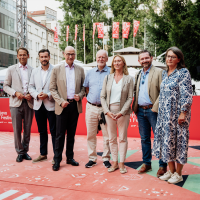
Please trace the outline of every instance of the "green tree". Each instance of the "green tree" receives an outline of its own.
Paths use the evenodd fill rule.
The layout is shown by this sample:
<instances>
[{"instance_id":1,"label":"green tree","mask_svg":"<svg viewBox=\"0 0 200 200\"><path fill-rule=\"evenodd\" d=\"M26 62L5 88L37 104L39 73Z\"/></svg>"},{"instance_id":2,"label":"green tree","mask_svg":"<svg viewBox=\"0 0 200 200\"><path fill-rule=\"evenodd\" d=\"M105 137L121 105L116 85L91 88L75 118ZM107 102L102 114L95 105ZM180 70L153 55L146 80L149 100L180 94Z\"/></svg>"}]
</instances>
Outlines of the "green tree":
<instances>
[{"instance_id":1,"label":"green tree","mask_svg":"<svg viewBox=\"0 0 200 200\"><path fill-rule=\"evenodd\" d=\"M151 24L149 24L148 29L152 36L152 41L156 41L158 48L158 53L162 53L166 51L170 46L176 46L181 49L184 55L186 66L189 70L193 79L200 80L200 74L197 70L197 66L200 66L200 39L199 41L200 35L200 0L198 0L194 3L190 0L178 0L174 1L168 0L164 2L164 9L159 15L151 12Z\"/></svg>"},{"instance_id":2,"label":"green tree","mask_svg":"<svg viewBox=\"0 0 200 200\"><path fill-rule=\"evenodd\" d=\"M68 45L76 47L75 46L75 40L74 42L75 34L75 25L78 24L77 47L77 59L83 61L84 61L84 52L83 31L83 27L85 23L85 29L86 57L86 63L89 63L93 61L93 41L92 37L93 31L93 22L103 22L107 23L107 19L105 13L104 15L104 10L107 9L106 5L105 5L103 0L80 0L76 1L72 0L56 0L60 2L61 2L61 7L60 7L64 12L65 13L63 21L59 21L61 27L60 46L61 49L64 50L67 44L66 41L66 26L69 25L69 38ZM99 49L100 48L104 48L101 46L103 45L102 40L97 38L97 34L95 34L95 44L97 44Z\"/></svg>"},{"instance_id":3,"label":"green tree","mask_svg":"<svg viewBox=\"0 0 200 200\"><path fill-rule=\"evenodd\" d=\"M140 21L140 24L138 32L135 39L135 47L138 48L143 48L144 40L144 19L147 17L148 13L148 9L149 1L147 0L123 0L125 1L117 0L111 0L110 3L110 7L113 12L114 17L113 19L109 19L109 23L112 28L112 21L116 22L120 22L119 33L119 39L115 39L116 46L114 47L116 51L117 49L120 45L119 44L119 40L121 44L122 42L122 21L131 23L131 25L128 39L124 39L124 47L134 46L133 45L133 19ZM110 29L109 35L110 39L109 44L109 52L111 55L112 49L112 29ZM155 1L151 1L151 5L154 5Z\"/></svg>"}]
</instances>

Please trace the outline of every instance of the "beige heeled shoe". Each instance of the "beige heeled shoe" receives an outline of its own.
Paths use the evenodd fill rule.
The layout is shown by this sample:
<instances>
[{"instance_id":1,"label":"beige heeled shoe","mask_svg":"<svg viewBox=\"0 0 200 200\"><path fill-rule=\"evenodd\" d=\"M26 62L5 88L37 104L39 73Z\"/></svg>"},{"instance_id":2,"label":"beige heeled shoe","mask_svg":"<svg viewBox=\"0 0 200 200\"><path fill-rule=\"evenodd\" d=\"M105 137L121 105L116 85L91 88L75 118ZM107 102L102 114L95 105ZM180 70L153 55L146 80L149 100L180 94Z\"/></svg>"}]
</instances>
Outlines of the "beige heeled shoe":
<instances>
[{"instance_id":1,"label":"beige heeled shoe","mask_svg":"<svg viewBox=\"0 0 200 200\"><path fill-rule=\"evenodd\" d=\"M113 172L118 169L119 169L118 165L117 167L112 167L108 168L108 172Z\"/></svg>"},{"instance_id":2,"label":"beige heeled shoe","mask_svg":"<svg viewBox=\"0 0 200 200\"><path fill-rule=\"evenodd\" d=\"M125 174L123 173L127 173L127 169L124 167L125 168L120 168L120 173Z\"/></svg>"}]
</instances>

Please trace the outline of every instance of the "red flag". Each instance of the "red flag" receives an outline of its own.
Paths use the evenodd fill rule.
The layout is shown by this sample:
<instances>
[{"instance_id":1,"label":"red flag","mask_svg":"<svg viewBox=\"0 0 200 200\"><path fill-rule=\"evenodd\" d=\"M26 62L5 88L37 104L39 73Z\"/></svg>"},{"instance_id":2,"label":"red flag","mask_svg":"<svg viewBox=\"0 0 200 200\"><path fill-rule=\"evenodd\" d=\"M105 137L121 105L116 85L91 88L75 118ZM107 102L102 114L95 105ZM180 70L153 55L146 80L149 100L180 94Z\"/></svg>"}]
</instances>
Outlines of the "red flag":
<instances>
[{"instance_id":1,"label":"red flag","mask_svg":"<svg viewBox=\"0 0 200 200\"><path fill-rule=\"evenodd\" d=\"M98 38L99 38L103 39L104 37L104 24L102 23L97 23L98 34Z\"/></svg>"},{"instance_id":2,"label":"red flag","mask_svg":"<svg viewBox=\"0 0 200 200\"><path fill-rule=\"evenodd\" d=\"M123 30L122 37L128 39L130 28L130 22L123 22L123 29L122 27Z\"/></svg>"},{"instance_id":3,"label":"red flag","mask_svg":"<svg viewBox=\"0 0 200 200\"><path fill-rule=\"evenodd\" d=\"M75 42L77 39L77 35L78 29L78 25L76 23L75 28Z\"/></svg>"},{"instance_id":4,"label":"red flag","mask_svg":"<svg viewBox=\"0 0 200 200\"><path fill-rule=\"evenodd\" d=\"M119 22L113 22L112 36L112 38L118 39L119 37Z\"/></svg>"},{"instance_id":5,"label":"red flag","mask_svg":"<svg viewBox=\"0 0 200 200\"><path fill-rule=\"evenodd\" d=\"M83 42L85 39L85 25L84 23L83 32Z\"/></svg>"},{"instance_id":6,"label":"red flag","mask_svg":"<svg viewBox=\"0 0 200 200\"><path fill-rule=\"evenodd\" d=\"M95 31L96 27L96 23L93 23L93 34L92 39L94 39Z\"/></svg>"},{"instance_id":7,"label":"red flag","mask_svg":"<svg viewBox=\"0 0 200 200\"><path fill-rule=\"evenodd\" d=\"M66 41L68 41L69 35L69 24L66 28Z\"/></svg>"},{"instance_id":8,"label":"red flag","mask_svg":"<svg viewBox=\"0 0 200 200\"><path fill-rule=\"evenodd\" d=\"M133 33L134 31L134 37L135 37L139 28L140 21L138 21L134 20L134 28Z\"/></svg>"},{"instance_id":9,"label":"red flag","mask_svg":"<svg viewBox=\"0 0 200 200\"><path fill-rule=\"evenodd\" d=\"M58 42L58 32L57 27L55 27L54 36L54 42Z\"/></svg>"}]
</instances>

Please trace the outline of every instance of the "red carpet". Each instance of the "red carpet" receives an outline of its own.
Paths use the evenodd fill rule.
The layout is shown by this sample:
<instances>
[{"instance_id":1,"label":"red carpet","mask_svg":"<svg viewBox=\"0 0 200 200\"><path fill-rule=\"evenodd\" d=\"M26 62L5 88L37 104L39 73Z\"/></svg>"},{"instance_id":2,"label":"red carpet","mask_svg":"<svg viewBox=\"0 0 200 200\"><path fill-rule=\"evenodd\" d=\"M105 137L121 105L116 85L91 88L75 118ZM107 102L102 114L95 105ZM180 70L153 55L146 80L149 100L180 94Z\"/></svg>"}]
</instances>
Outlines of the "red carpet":
<instances>
[{"instance_id":1,"label":"red carpet","mask_svg":"<svg viewBox=\"0 0 200 200\"><path fill-rule=\"evenodd\" d=\"M155 177L158 169L158 162L154 157L152 163L153 171L146 174L140 175L136 172L142 163L142 159L140 139L130 138L128 140L129 142L126 163L128 173L122 175L118 170L112 173L108 173L102 162L101 155L102 149L102 136L98 137L98 165L89 169L85 168L85 165L88 161L86 136L76 136L75 149L75 160L79 162L80 166L76 167L66 164L66 158L63 153L63 160L61 164L60 170L56 172L52 171L52 167L51 162L53 157L50 134L49 137L49 153L47 161L34 164L30 161L25 160L21 163L15 162L17 155L14 148L13 139L13 133L0 132L0 157L1 161L0 168L0 199L13 200L20 200L24 199L29 200L76 200L80 199L87 200L112 200L157 199L165 199L167 200L171 198L176 199L200 199L200 156L200 141L191 140L190 143L188 164L185 165L183 172L184 178L184 182L177 185L170 184ZM39 134L32 134L29 154L34 160L39 154Z\"/></svg>"}]
</instances>

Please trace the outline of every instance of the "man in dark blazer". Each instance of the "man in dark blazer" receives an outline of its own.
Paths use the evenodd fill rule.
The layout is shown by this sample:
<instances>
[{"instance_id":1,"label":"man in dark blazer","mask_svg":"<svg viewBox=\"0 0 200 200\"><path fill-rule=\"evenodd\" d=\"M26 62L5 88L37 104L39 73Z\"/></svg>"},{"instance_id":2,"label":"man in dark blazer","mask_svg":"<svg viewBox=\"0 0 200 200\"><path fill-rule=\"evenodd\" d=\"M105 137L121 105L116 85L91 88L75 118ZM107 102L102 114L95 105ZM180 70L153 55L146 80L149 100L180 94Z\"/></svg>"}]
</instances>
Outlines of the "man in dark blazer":
<instances>
[{"instance_id":1,"label":"man in dark blazer","mask_svg":"<svg viewBox=\"0 0 200 200\"><path fill-rule=\"evenodd\" d=\"M85 89L83 85L85 77L83 68L79 66L74 63L75 55L75 51L73 47L67 46L64 53L65 59L65 63L58 66L53 69L50 82L50 86L49 88L53 97L55 101L56 126L56 135L55 152L54 159L55 163L53 166L53 171L58 171L60 167L60 163L62 159L62 154L64 146L65 138L65 132L67 131L66 151L67 163L77 167L80 164L73 159L74 155L73 149L74 145L75 135L79 113L82 113L82 99L85 94Z\"/></svg>"},{"instance_id":2,"label":"man in dark blazer","mask_svg":"<svg viewBox=\"0 0 200 200\"><path fill-rule=\"evenodd\" d=\"M137 116L139 128L139 132L141 137L141 141L143 158L143 164L141 168L138 172L139 174L148 172L152 170L151 165L152 154L151 153L151 127L155 135L155 129L157 120L157 116L159 101L160 85L162 81L162 69L153 66L152 64L153 58L150 52L146 50L142 50L139 54L138 60L143 68L140 72L136 74L135 78L134 95L134 101L132 109ZM158 177L163 175L167 170L167 164L160 160L159 161L159 169L157 173Z\"/></svg>"},{"instance_id":3,"label":"man in dark blazer","mask_svg":"<svg viewBox=\"0 0 200 200\"><path fill-rule=\"evenodd\" d=\"M9 67L6 75L3 87L4 91L10 95L9 103L12 121L14 132L14 136L15 148L18 155L16 161L21 163L24 159L31 160L31 157L27 153L29 149L30 135L33 116L33 100L31 96L28 91L28 85L33 68L26 63L29 57L29 51L25 48L22 47L17 50L17 56L19 63L15 65ZM23 137L21 140L22 124L23 123Z\"/></svg>"}]
</instances>

